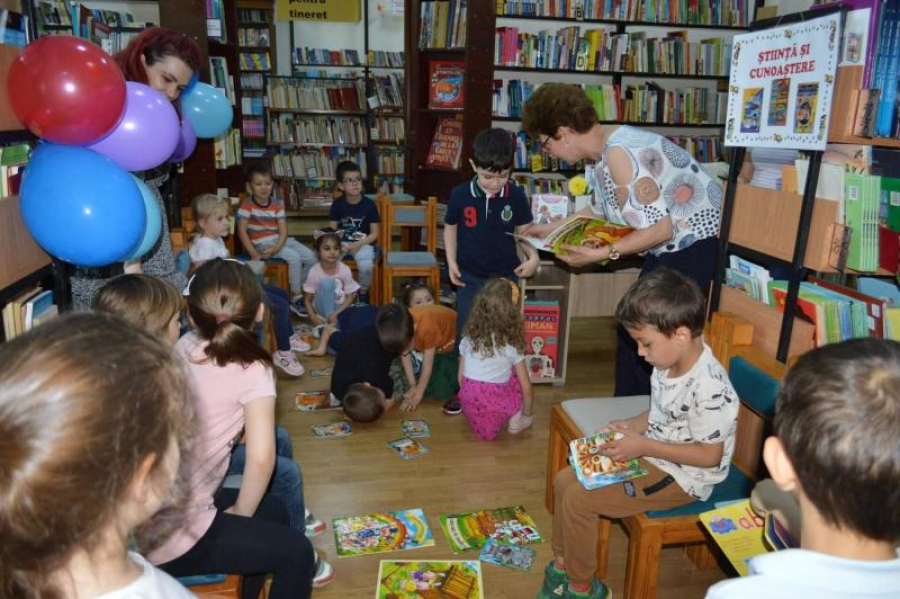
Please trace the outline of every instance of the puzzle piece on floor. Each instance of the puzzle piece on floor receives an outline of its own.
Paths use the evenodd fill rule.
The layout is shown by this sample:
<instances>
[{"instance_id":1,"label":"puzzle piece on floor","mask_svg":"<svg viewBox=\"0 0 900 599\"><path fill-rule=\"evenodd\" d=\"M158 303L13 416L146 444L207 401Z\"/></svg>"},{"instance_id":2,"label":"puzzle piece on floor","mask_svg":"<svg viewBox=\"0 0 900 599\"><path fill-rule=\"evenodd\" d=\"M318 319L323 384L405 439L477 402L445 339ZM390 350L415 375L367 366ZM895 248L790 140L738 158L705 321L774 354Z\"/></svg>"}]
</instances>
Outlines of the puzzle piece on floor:
<instances>
[{"instance_id":1,"label":"puzzle piece on floor","mask_svg":"<svg viewBox=\"0 0 900 599\"><path fill-rule=\"evenodd\" d=\"M310 371L310 376L315 378L322 377L331 376L333 371L333 367L328 367L323 369L315 369Z\"/></svg>"}]
</instances>

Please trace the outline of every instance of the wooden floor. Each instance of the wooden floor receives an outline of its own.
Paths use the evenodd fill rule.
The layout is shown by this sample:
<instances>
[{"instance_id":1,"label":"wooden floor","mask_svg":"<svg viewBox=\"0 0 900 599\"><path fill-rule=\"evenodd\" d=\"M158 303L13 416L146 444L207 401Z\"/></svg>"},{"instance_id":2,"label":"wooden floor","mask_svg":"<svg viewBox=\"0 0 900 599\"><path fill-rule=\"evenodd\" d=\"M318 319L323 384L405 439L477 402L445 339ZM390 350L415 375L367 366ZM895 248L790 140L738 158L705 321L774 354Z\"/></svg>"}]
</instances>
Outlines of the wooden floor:
<instances>
[{"instance_id":1,"label":"wooden floor","mask_svg":"<svg viewBox=\"0 0 900 599\"><path fill-rule=\"evenodd\" d=\"M329 525L327 532L312 542L335 566L336 578L330 585L315 592L316 598L372 598L380 559L475 559L475 553L453 556L437 522L440 514L523 504L533 517L545 542L534 546L538 553L536 565L529 574L482 564L486 599L519 599L535 597L541 586L543 566L550 560L551 518L543 504L550 405L562 400L579 397L612 395L615 326L609 317L573 320L567 385L556 387L541 385L536 387L534 428L515 437L503 432L494 443L475 439L462 416L444 416L437 402L425 400L413 417L428 420L433 436L423 442L431 451L430 455L404 462L385 444L401 436L399 422L407 416L394 409L373 425L355 425L352 436L341 439L315 439L309 427L340 420L340 412L301 413L294 410L293 397L296 391L328 388L329 379L304 376L299 380L279 380L278 420L292 435L296 458L303 471L306 505ZM434 547L393 553L337 559L331 525L332 518L410 508L423 508L437 541ZM697 572L679 548L663 550L659 598L686 599L703 597L710 585L725 576L717 569ZM628 538L621 527L613 527L608 582L617 597L622 597ZM307 370L331 366L331 358L304 359Z\"/></svg>"}]
</instances>

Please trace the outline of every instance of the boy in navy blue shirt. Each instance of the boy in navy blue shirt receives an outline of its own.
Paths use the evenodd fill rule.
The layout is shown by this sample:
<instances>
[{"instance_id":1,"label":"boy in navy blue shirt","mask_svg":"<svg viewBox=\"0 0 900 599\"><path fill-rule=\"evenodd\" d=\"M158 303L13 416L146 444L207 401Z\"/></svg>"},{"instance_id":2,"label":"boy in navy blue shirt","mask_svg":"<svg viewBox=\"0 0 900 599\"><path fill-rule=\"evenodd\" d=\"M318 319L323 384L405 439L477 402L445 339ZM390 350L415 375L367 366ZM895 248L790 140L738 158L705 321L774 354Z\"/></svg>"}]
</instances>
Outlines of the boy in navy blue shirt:
<instances>
[{"instance_id":1,"label":"boy in navy blue shirt","mask_svg":"<svg viewBox=\"0 0 900 599\"><path fill-rule=\"evenodd\" d=\"M336 230L344 230L342 248L353 257L357 264L361 300L367 301L369 288L372 281L375 251L372 245L378 238L380 218L375 203L362 195L363 183L360 166L352 161L339 162L336 172L337 187L343 192L339 198L335 199L331 207L329 216L330 226Z\"/></svg>"},{"instance_id":2,"label":"boy in navy blue shirt","mask_svg":"<svg viewBox=\"0 0 900 599\"><path fill-rule=\"evenodd\" d=\"M445 219L444 242L450 277L457 288L457 339L461 339L461 333L475 295L488 279L494 277L505 277L515 282L519 277L527 278L533 275L539 263L537 252L531 245L518 243L509 233L523 234L532 223L532 214L524 191L509 180L515 152L515 145L511 132L498 128L481 130L473 141L473 155L470 163L476 174L473 181L459 185L452 190ZM526 256L524 263L519 257L516 246L521 246Z\"/></svg>"}]
</instances>

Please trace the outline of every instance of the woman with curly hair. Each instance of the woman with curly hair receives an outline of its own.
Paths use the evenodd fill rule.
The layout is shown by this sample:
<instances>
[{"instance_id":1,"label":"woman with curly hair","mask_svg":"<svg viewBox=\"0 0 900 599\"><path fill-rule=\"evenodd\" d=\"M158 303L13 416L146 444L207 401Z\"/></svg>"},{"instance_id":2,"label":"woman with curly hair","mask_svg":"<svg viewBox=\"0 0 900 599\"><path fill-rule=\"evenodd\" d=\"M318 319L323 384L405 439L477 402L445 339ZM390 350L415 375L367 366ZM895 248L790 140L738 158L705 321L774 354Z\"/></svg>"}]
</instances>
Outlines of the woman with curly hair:
<instances>
[{"instance_id":1,"label":"woman with curly hair","mask_svg":"<svg viewBox=\"0 0 900 599\"><path fill-rule=\"evenodd\" d=\"M581 212L618 224L631 226L634 231L615 243L597 248L566 246L570 253L559 258L573 266L582 266L631 254L645 254L641 276L659 267L672 268L693 279L706 294L714 274L720 209L723 193L721 185L706 173L690 154L663 136L626 125L604 125L599 123L595 108L581 86L561 83L542 84L524 105L522 129L541 141L541 150L568 162L587 160L593 164L596 182L591 206ZM650 366L638 356L636 344L620 325L616 369L616 396L645 395L650 391ZM528 233L542 238L562 223L556 222L550 225L532 225Z\"/></svg>"},{"instance_id":2,"label":"woman with curly hair","mask_svg":"<svg viewBox=\"0 0 900 599\"><path fill-rule=\"evenodd\" d=\"M493 440L506 423L509 433L516 434L532 426L533 392L524 356L525 348L519 289L515 283L503 278L496 278L488 281L476 296L464 329L460 345L459 378L460 387L459 398L463 412L472 430L480 439Z\"/></svg>"}]
</instances>

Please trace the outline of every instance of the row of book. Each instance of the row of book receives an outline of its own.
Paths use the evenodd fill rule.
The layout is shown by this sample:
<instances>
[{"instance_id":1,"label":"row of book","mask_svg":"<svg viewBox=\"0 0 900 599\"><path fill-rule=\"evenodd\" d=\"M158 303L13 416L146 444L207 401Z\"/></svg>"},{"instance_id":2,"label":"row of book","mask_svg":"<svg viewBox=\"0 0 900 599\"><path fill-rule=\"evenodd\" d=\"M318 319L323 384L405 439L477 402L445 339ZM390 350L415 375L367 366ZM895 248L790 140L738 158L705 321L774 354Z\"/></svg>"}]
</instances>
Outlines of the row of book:
<instances>
[{"instance_id":1,"label":"row of book","mask_svg":"<svg viewBox=\"0 0 900 599\"><path fill-rule=\"evenodd\" d=\"M298 65L343 66L362 66L360 59L359 52L354 49L340 49L331 50L324 48L298 47L294 51L294 63Z\"/></svg>"},{"instance_id":2,"label":"row of book","mask_svg":"<svg viewBox=\"0 0 900 599\"><path fill-rule=\"evenodd\" d=\"M423 1L420 5L420 27L418 45L419 49L440 48L455 48L464 47L466 42L467 6L467 0L447 0L443 1Z\"/></svg>"},{"instance_id":3,"label":"row of book","mask_svg":"<svg viewBox=\"0 0 900 599\"><path fill-rule=\"evenodd\" d=\"M295 152L275 155L272 159L273 170L276 177L315 180L328 180L333 182L335 178L336 167L341 161L351 160L359 164L365 177L366 163L365 154L361 148L331 147L325 147L314 149L303 149Z\"/></svg>"},{"instance_id":4,"label":"row of book","mask_svg":"<svg viewBox=\"0 0 900 599\"><path fill-rule=\"evenodd\" d=\"M2 318L4 338L8 341L57 316L58 308L54 303L53 292L39 286L35 286L13 297L4 307L2 311Z\"/></svg>"},{"instance_id":5,"label":"row of book","mask_svg":"<svg viewBox=\"0 0 900 599\"><path fill-rule=\"evenodd\" d=\"M384 75L375 75L371 77L372 89L377 99L377 107L388 108L402 108L403 104L405 84L404 83L404 74L400 72L396 72ZM370 98L370 106L372 101Z\"/></svg>"},{"instance_id":6,"label":"row of book","mask_svg":"<svg viewBox=\"0 0 900 599\"><path fill-rule=\"evenodd\" d=\"M393 176L377 174L373 178L373 185L378 192L390 194L404 193L405 187L405 178L399 175Z\"/></svg>"},{"instance_id":7,"label":"row of book","mask_svg":"<svg viewBox=\"0 0 900 599\"><path fill-rule=\"evenodd\" d=\"M238 9L237 14L238 21L242 24L254 24L267 25L271 23L272 10L268 9Z\"/></svg>"},{"instance_id":8,"label":"row of book","mask_svg":"<svg viewBox=\"0 0 900 599\"><path fill-rule=\"evenodd\" d=\"M376 146L373 150L373 155L376 172L383 173L387 175L398 175L405 172L405 153L403 149L394 149Z\"/></svg>"},{"instance_id":9,"label":"row of book","mask_svg":"<svg viewBox=\"0 0 900 599\"><path fill-rule=\"evenodd\" d=\"M223 0L205 0L207 31L207 36L212 39L217 40L224 43L228 41L225 14L223 4Z\"/></svg>"},{"instance_id":10,"label":"row of book","mask_svg":"<svg viewBox=\"0 0 900 599\"><path fill-rule=\"evenodd\" d=\"M233 105L235 102L234 80L229 71L226 58L219 56L209 56L209 64L211 85L221 90Z\"/></svg>"},{"instance_id":11,"label":"row of book","mask_svg":"<svg viewBox=\"0 0 900 599\"><path fill-rule=\"evenodd\" d=\"M270 71L271 67L270 57L268 52L240 52L238 56L240 69L247 71L259 71L266 72Z\"/></svg>"},{"instance_id":12,"label":"row of book","mask_svg":"<svg viewBox=\"0 0 900 599\"><path fill-rule=\"evenodd\" d=\"M8 197L18 194L24 172L28 162L31 150L31 145L23 143L0 147L0 197Z\"/></svg>"},{"instance_id":13,"label":"row of book","mask_svg":"<svg viewBox=\"0 0 900 599\"><path fill-rule=\"evenodd\" d=\"M287 211L295 211L313 207L322 202L331 200L335 185L335 181L281 181L279 187L281 197ZM305 205L306 200L311 201Z\"/></svg>"},{"instance_id":14,"label":"row of book","mask_svg":"<svg viewBox=\"0 0 900 599\"><path fill-rule=\"evenodd\" d=\"M368 55L368 66L391 68L396 68L400 69L404 68L405 64L404 52L398 52L375 50L369 50Z\"/></svg>"},{"instance_id":15,"label":"row of book","mask_svg":"<svg viewBox=\"0 0 900 599\"><path fill-rule=\"evenodd\" d=\"M620 33L602 28L590 29L581 34L581 26L574 25L558 29L555 33L545 30L535 33L520 31L518 27L498 27L495 32L495 45L494 64L498 67L521 67L552 70L557 69L596 72L629 72L728 77L731 57L731 42L722 38L711 38L695 42L688 41L687 31L674 31L661 38L648 38L646 32L630 32Z\"/></svg>"},{"instance_id":16,"label":"row of book","mask_svg":"<svg viewBox=\"0 0 900 599\"><path fill-rule=\"evenodd\" d=\"M265 139L263 138L259 139L246 137L242 141L242 153L244 157L254 159L262 158L268 155L268 147Z\"/></svg>"},{"instance_id":17,"label":"row of book","mask_svg":"<svg viewBox=\"0 0 900 599\"><path fill-rule=\"evenodd\" d=\"M522 188L525 194L529 199L536 195L546 194L557 195L569 195L568 183L569 179L558 173L525 173L519 172L512 175L513 180Z\"/></svg>"},{"instance_id":18,"label":"row of book","mask_svg":"<svg viewBox=\"0 0 900 599\"><path fill-rule=\"evenodd\" d=\"M367 127L361 117L341 116L300 116L289 114L281 114L269 119L269 141L273 143L316 144L364 145L368 143Z\"/></svg>"},{"instance_id":19,"label":"row of book","mask_svg":"<svg viewBox=\"0 0 900 599\"><path fill-rule=\"evenodd\" d=\"M674 135L668 135L665 137L682 148L694 157L699 163L703 164L723 161L728 162L728 158L727 149L721 136L711 135L694 136Z\"/></svg>"},{"instance_id":20,"label":"row of book","mask_svg":"<svg viewBox=\"0 0 900 599\"><path fill-rule=\"evenodd\" d=\"M39 28L46 25L72 25L71 4L65 0L39 0L34 6L36 23Z\"/></svg>"},{"instance_id":21,"label":"row of book","mask_svg":"<svg viewBox=\"0 0 900 599\"><path fill-rule=\"evenodd\" d=\"M241 102L242 114L245 116L260 116L264 115L265 109L265 98L261 96L252 96L246 95L242 97Z\"/></svg>"},{"instance_id":22,"label":"row of book","mask_svg":"<svg viewBox=\"0 0 900 599\"><path fill-rule=\"evenodd\" d=\"M405 122L403 117L395 116L377 116L374 120L373 126L371 132L372 141L403 143L406 137L405 128Z\"/></svg>"},{"instance_id":23,"label":"row of book","mask_svg":"<svg viewBox=\"0 0 900 599\"><path fill-rule=\"evenodd\" d=\"M238 45L248 47L270 47L270 30L268 26L262 26L258 27L242 27L238 28Z\"/></svg>"},{"instance_id":24,"label":"row of book","mask_svg":"<svg viewBox=\"0 0 900 599\"><path fill-rule=\"evenodd\" d=\"M641 85L626 85L621 119L632 122L700 125L704 124L719 125L724 124L727 110L728 93L704 88L682 88L667 90L651 82Z\"/></svg>"},{"instance_id":25,"label":"row of book","mask_svg":"<svg viewBox=\"0 0 900 599\"><path fill-rule=\"evenodd\" d=\"M236 128L229 128L225 133L219 136L214 139L214 160L216 169L225 169L242 164L242 148L241 131Z\"/></svg>"},{"instance_id":26,"label":"row of book","mask_svg":"<svg viewBox=\"0 0 900 599\"><path fill-rule=\"evenodd\" d=\"M640 0L497 0L496 9L497 15L547 17L578 19L594 19L647 22L670 24L714 25L738 27L746 27L754 18L755 3L748 0L658 0L654 1Z\"/></svg>"},{"instance_id":27,"label":"row of book","mask_svg":"<svg viewBox=\"0 0 900 599\"><path fill-rule=\"evenodd\" d=\"M541 150L542 145L539 139L530 137L527 133L521 131L516 134L516 148L514 166L515 170L525 170L534 172L547 171L584 171L585 162L569 163Z\"/></svg>"},{"instance_id":28,"label":"row of book","mask_svg":"<svg viewBox=\"0 0 900 599\"><path fill-rule=\"evenodd\" d=\"M242 134L244 137L259 138L265 138L266 135L264 119L256 117L252 118L245 117L242 120ZM246 151L244 153L246 156Z\"/></svg>"},{"instance_id":29,"label":"row of book","mask_svg":"<svg viewBox=\"0 0 900 599\"><path fill-rule=\"evenodd\" d=\"M249 72L240 72L240 84L242 90L251 90L261 91L265 89L265 79L263 73Z\"/></svg>"},{"instance_id":30,"label":"row of book","mask_svg":"<svg viewBox=\"0 0 900 599\"><path fill-rule=\"evenodd\" d=\"M327 80L299 78L286 78L281 77L267 79L267 92L271 109L322 110L360 110L365 104L365 88L362 80L343 80L331 79Z\"/></svg>"}]
</instances>

